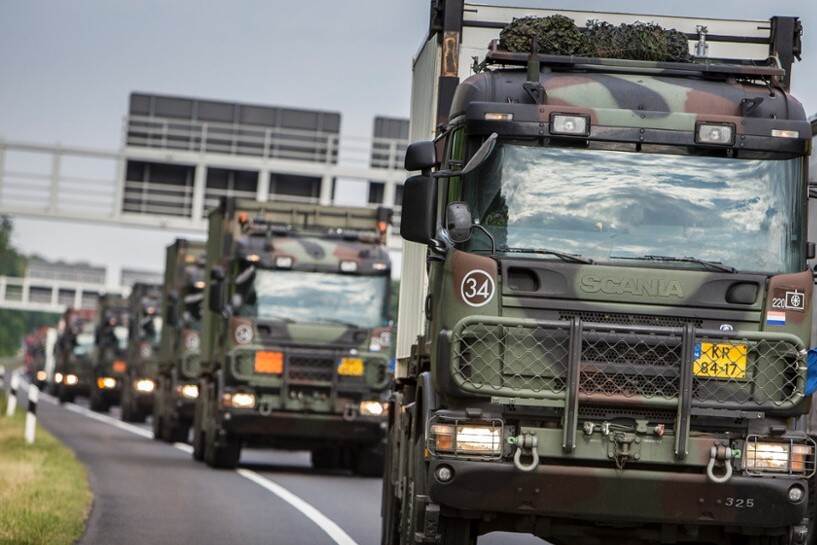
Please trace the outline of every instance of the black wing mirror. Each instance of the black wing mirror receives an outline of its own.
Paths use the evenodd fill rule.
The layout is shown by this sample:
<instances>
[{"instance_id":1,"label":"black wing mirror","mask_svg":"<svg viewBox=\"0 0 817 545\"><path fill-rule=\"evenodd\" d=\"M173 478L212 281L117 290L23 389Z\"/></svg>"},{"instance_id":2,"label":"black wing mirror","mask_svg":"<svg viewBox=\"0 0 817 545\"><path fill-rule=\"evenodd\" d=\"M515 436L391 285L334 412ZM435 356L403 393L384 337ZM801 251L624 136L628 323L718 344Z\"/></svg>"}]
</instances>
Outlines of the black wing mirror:
<instances>
[{"instance_id":1,"label":"black wing mirror","mask_svg":"<svg viewBox=\"0 0 817 545\"><path fill-rule=\"evenodd\" d=\"M400 234L406 240L423 244L429 244L436 234L436 180L430 176L420 175L407 178L403 189Z\"/></svg>"},{"instance_id":2,"label":"black wing mirror","mask_svg":"<svg viewBox=\"0 0 817 545\"><path fill-rule=\"evenodd\" d=\"M406 170L411 171L420 171L427 172L437 163L436 156L436 147L433 141L419 141L409 145L406 150L404 164Z\"/></svg>"},{"instance_id":3,"label":"black wing mirror","mask_svg":"<svg viewBox=\"0 0 817 545\"><path fill-rule=\"evenodd\" d=\"M211 270L210 276L211 282L209 283L208 300L208 307L212 312L221 313L224 308L223 283L225 276L224 269L219 266L214 266Z\"/></svg>"}]
</instances>

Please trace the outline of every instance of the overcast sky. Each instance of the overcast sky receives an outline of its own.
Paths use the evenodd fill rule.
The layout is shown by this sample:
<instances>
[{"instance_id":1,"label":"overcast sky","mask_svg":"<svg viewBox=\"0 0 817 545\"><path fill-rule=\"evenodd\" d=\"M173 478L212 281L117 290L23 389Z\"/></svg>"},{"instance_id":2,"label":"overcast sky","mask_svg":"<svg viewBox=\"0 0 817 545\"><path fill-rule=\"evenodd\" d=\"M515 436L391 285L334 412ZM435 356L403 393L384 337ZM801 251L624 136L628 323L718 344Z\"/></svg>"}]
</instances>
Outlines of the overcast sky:
<instances>
[{"instance_id":1,"label":"overcast sky","mask_svg":"<svg viewBox=\"0 0 817 545\"><path fill-rule=\"evenodd\" d=\"M223 2L185 1L39 0L0 0L0 138L116 149L121 144L121 124L130 91L142 91L341 111L343 135L369 136L374 115L408 116L412 55L417 51L428 25L429 0L251 0ZM817 110L817 3L813 0L685 0L681 1L587 0L550 0L546 2L516 0L491 2L497 4L732 18L765 19L772 15L798 15L804 20L804 62L794 69L794 92L812 113ZM179 234L27 219L17 219L15 241L23 250L52 257L161 270L164 246Z\"/></svg>"}]
</instances>

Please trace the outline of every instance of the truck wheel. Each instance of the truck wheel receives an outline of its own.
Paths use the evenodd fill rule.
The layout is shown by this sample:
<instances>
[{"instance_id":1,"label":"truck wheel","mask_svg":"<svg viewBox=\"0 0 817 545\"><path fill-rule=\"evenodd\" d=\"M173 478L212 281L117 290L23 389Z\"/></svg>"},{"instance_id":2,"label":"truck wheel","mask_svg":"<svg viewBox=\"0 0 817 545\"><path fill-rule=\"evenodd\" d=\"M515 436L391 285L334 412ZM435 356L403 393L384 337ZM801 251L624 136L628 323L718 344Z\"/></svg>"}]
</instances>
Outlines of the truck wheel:
<instances>
[{"instance_id":1,"label":"truck wheel","mask_svg":"<svg viewBox=\"0 0 817 545\"><path fill-rule=\"evenodd\" d=\"M92 411L99 412L108 412L109 406L101 396L97 390L93 390L90 396L89 402L89 406Z\"/></svg>"},{"instance_id":2,"label":"truck wheel","mask_svg":"<svg viewBox=\"0 0 817 545\"><path fill-rule=\"evenodd\" d=\"M328 448L319 448L311 450L311 463L313 468L317 470L330 470L337 469L340 464L340 457L338 452L336 449Z\"/></svg>"},{"instance_id":3,"label":"truck wheel","mask_svg":"<svg viewBox=\"0 0 817 545\"><path fill-rule=\"evenodd\" d=\"M369 447L357 449L354 455L354 472L358 475L365 477L382 477L384 470L384 445L380 444L373 447Z\"/></svg>"},{"instance_id":4,"label":"truck wheel","mask_svg":"<svg viewBox=\"0 0 817 545\"><path fill-rule=\"evenodd\" d=\"M472 521L463 519L452 519L445 517L441 517L439 523L440 545L476 545L477 536Z\"/></svg>"},{"instance_id":5,"label":"truck wheel","mask_svg":"<svg viewBox=\"0 0 817 545\"><path fill-rule=\"evenodd\" d=\"M206 437L205 432L197 428L194 428L193 443L193 447L192 456L195 461L204 461L205 453L205 446Z\"/></svg>"},{"instance_id":6,"label":"truck wheel","mask_svg":"<svg viewBox=\"0 0 817 545\"><path fill-rule=\"evenodd\" d=\"M152 417L152 423L153 439L158 441L163 440L163 422L161 418L155 411Z\"/></svg>"},{"instance_id":7,"label":"truck wheel","mask_svg":"<svg viewBox=\"0 0 817 545\"><path fill-rule=\"evenodd\" d=\"M70 402L70 397L66 389L67 388L60 387L57 394L58 400L60 404L64 404Z\"/></svg>"},{"instance_id":8,"label":"truck wheel","mask_svg":"<svg viewBox=\"0 0 817 545\"><path fill-rule=\"evenodd\" d=\"M225 469L234 469L238 464L240 458L241 446L237 441L228 439L225 443L219 444L212 438L207 437L204 456L205 463L212 468Z\"/></svg>"},{"instance_id":9,"label":"truck wheel","mask_svg":"<svg viewBox=\"0 0 817 545\"><path fill-rule=\"evenodd\" d=\"M176 425L168 427L168 440L172 443L176 442L183 443L188 443L189 439L189 435L190 427L184 425L176 424Z\"/></svg>"}]
</instances>

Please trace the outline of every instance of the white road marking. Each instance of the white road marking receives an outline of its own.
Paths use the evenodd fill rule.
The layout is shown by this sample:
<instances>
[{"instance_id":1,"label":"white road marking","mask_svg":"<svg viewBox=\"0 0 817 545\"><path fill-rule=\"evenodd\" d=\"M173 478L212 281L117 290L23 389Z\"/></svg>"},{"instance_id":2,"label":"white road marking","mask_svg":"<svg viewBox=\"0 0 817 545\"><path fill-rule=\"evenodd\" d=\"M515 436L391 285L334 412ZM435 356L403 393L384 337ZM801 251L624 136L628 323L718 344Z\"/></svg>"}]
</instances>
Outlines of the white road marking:
<instances>
[{"instance_id":1,"label":"white road marking","mask_svg":"<svg viewBox=\"0 0 817 545\"><path fill-rule=\"evenodd\" d=\"M334 522L308 503L285 488L251 470L241 468L236 470L238 474L254 482L288 503L321 528L333 541L339 545L357 545L355 541L343 530Z\"/></svg>"},{"instance_id":2,"label":"white road marking","mask_svg":"<svg viewBox=\"0 0 817 545\"><path fill-rule=\"evenodd\" d=\"M265 489L290 505L319 527L338 545L358 545L343 529L313 506L287 489L275 482L266 478L251 470L240 468L234 471L244 478L249 480ZM63 407L70 411L113 426L125 431L147 438L153 438L152 432L148 430L116 419L104 414L94 412L84 407L71 403L64 403ZM190 455L193 451L192 446L178 442L171 446ZM58 404L56 398L45 393L41 398L52 404Z\"/></svg>"}]
</instances>

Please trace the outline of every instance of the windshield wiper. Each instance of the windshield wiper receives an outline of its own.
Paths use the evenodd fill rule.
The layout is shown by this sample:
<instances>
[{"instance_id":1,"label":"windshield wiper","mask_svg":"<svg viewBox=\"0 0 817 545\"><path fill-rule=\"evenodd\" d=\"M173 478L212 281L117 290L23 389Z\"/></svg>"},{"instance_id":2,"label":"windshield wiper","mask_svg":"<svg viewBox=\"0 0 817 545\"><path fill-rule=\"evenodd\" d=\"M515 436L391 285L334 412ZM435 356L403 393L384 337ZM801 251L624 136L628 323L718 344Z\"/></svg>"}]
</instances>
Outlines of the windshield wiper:
<instances>
[{"instance_id":1,"label":"windshield wiper","mask_svg":"<svg viewBox=\"0 0 817 545\"><path fill-rule=\"evenodd\" d=\"M643 256L610 256L610 259L635 260L665 262L670 262L693 263L701 265L710 270L722 272L734 273L738 272L736 268L718 262L706 260L700 258L688 256L682 257L669 256L651 255Z\"/></svg>"},{"instance_id":2,"label":"windshield wiper","mask_svg":"<svg viewBox=\"0 0 817 545\"><path fill-rule=\"evenodd\" d=\"M594 260L575 254L571 254L555 250L547 249L521 248L512 248L505 246L497 248L497 251L509 253L525 253L547 255L551 255L559 258L567 262L587 264L593 264Z\"/></svg>"}]
</instances>

